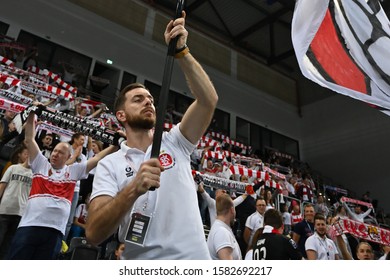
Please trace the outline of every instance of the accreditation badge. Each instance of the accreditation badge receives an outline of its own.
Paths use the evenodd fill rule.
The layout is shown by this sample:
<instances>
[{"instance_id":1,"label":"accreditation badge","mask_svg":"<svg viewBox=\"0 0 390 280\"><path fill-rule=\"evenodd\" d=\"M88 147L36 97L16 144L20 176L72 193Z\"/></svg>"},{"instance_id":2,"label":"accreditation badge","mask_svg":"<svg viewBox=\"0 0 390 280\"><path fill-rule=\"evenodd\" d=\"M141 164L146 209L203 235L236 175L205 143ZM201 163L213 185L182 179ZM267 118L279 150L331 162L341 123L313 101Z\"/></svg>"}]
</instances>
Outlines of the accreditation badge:
<instances>
[{"instance_id":1,"label":"accreditation badge","mask_svg":"<svg viewBox=\"0 0 390 280\"><path fill-rule=\"evenodd\" d=\"M125 241L135 244L139 246L144 246L145 238L147 234L151 219L151 216L144 215L139 213L133 213L131 217L131 220L125 237Z\"/></svg>"}]
</instances>

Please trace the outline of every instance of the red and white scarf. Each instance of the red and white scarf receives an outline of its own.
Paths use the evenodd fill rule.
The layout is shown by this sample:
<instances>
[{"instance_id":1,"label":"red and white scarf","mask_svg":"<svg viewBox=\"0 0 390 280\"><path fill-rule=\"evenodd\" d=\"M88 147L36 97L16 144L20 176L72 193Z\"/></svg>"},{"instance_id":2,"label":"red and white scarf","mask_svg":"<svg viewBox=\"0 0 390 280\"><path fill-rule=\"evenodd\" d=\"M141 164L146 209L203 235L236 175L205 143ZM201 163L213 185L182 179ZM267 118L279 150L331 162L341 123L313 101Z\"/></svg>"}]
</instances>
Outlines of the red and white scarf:
<instances>
[{"instance_id":1,"label":"red and white scarf","mask_svg":"<svg viewBox=\"0 0 390 280\"><path fill-rule=\"evenodd\" d=\"M337 235L341 235L343 233L349 233L354 236L358 238L389 246L390 246L390 231L386 229L381 228L377 226L363 223L349 219L341 219L332 226Z\"/></svg>"},{"instance_id":2,"label":"red and white scarf","mask_svg":"<svg viewBox=\"0 0 390 280\"><path fill-rule=\"evenodd\" d=\"M56 84L60 85L61 86L67 90L75 94L77 94L77 88L74 87L63 81L60 76L46 69L39 69L39 68L35 66L31 66L27 69L33 73L48 77L49 77L56 82Z\"/></svg>"},{"instance_id":3,"label":"red and white scarf","mask_svg":"<svg viewBox=\"0 0 390 280\"><path fill-rule=\"evenodd\" d=\"M19 113L25 110L26 106L6 99L0 98L0 109L7 110L15 113Z\"/></svg>"},{"instance_id":4,"label":"red and white scarf","mask_svg":"<svg viewBox=\"0 0 390 280\"><path fill-rule=\"evenodd\" d=\"M369 208L373 208L373 205L371 203L365 202L358 200L346 197L343 197L339 200L342 202L352 203L355 204L365 206Z\"/></svg>"}]
</instances>

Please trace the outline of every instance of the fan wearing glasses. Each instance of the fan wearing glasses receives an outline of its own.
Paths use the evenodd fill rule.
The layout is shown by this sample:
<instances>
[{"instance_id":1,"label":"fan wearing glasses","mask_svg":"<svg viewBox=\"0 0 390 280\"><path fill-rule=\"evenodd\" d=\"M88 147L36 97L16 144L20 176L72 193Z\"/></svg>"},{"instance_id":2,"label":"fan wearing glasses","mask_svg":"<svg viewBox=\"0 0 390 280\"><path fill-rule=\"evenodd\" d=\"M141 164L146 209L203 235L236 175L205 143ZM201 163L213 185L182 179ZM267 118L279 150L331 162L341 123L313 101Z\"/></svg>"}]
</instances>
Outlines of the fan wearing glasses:
<instances>
[{"instance_id":1,"label":"fan wearing glasses","mask_svg":"<svg viewBox=\"0 0 390 280\"><path fill-rule=\"evenodd\" d=\"M256 202L256 211L251 215L247 218L245 225L244 236L243 234L244 240L248 246L247 250L249 250L250 245L252 244L252 240L255 233L258 229L263 227L264 225L264 214L266 210L266 203L264 199L257 199Z\"/></svg>"}]
</instances>

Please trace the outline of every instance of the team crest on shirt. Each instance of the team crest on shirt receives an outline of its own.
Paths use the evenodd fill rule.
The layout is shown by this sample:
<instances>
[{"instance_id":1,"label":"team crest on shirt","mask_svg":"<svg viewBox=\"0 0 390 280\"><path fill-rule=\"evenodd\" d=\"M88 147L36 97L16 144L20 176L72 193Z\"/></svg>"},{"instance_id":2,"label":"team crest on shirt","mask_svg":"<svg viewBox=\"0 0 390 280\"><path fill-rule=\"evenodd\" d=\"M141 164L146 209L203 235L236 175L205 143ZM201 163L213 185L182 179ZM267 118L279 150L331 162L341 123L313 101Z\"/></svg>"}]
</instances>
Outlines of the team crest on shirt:
<instances>
[{"instance_id":1,"label":"team crest on shirt","mask_svg":"<svg viewBox=\"0 0 390 280\"><path fill-rule=\"evenodd\" d=\"M52 169L49 169L48 173L48 177L52 176L54 174L58 176L61 174L61 170L54 170L54 173ZM70 175L70 173L69 172L65 172L64 175L63 175L65 179L69 179Z\"/></svg>"},{"instance_id":2,"label":"team crest on shirt","mask_svg":"<svg viewBox=\"0 0 390 280\"><path fill-rule=\"evenodd\" d=\"M160 164L164 167L165 170L172 168L175 164L175 159L168 153L164 151L161 151L159 157Z\"/></svg>"}]
</instances>

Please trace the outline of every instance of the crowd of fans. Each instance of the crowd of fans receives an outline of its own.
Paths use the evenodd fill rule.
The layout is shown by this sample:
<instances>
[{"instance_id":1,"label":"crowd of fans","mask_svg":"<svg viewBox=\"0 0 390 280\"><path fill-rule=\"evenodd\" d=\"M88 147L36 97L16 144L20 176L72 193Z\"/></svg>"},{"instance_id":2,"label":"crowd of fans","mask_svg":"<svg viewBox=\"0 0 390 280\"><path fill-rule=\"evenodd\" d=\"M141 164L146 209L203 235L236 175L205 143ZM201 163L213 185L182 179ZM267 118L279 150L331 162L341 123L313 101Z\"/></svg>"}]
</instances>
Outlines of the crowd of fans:
<instances>
[{"instance_id":1,"label":"crowd of fans","mask_svg":"<svg viewBox=\"0 0 390 280\"><path fill-rule=\"evenodd\" d=\"M338 218L347 216L351 219L375 225L385 224L384 215L378 216L378 209L366 192L360 200L375 206L355 205L351 210L351 203L341 202L340 198L349 194L337 188L325 189L320 180L313 180L310 168L292 157L274 150L252 151L250 147L231 140L226 136L210 130L200 141L198 147L191 156L191 165L198 194L199 209L207 237L214 236L208 241L209 248L213 248L218 229L212 228L216 220L225 222L218 222L220 228L231 227L231 238L235 239L238 245L230 252L214 252L213 258L220 258L230 256L234 259L267 258L259 255L259 240L264 237L281 229L280 233L299 245L292 248L300 253L292 253L290 258L327 259L333 258L356 259L386 257L389 250L388 246L380 246L374 243L361 244L357 238L350 234L331 234L331 226ZM13 249L10 245L26 206L30 194L32 173L29 164L23 124L19 122L16 110L3 110L0 125L0 150L1 164L0 199L0 259L6 258L8 252ZM23 96L53 109L96 122L109 129L116 130L120 128L105 104L92 100L90 96L79 96L75 92L72 100L59 96L55 99L44 97L25 88L10 85L3 78L0 83L0 89ZM82 162L92 158L108 145L92 137L70 131L55 132L50 123L38 120L35 140L44 156L49 160L55 146L60 142L69 142L72 147L72 160L66 163ZM72 208L62 246L63 248L60 258L69 258L72 241L85 236L84 228L88 218L88 208L94 173L92 168L88 177L79 181L73 197ZM36 61L37 49L33 48L27 52L11 48L3 48L2 57L7 57L16 63L11 67L25 71L17 73L5 64L1 64L1 75L27 81L31 84L26 76L33 66L39 66ZM117 249L122 247L115 234L99 246L100 259L117 259L119 253L112 253ZM334 241L332 254L320 252L315 240L306 242L311 236L316 234L330 244ZM166 114L166 130L170 128L180 121L181 114L171 105ZM61 76L71 85L74 77L64 65L64 72ZM368 253L368 257L362 257L359 252L363 246ZM47 84L57 84L51 77L45 77ZM235 210L233 214L228 211L232 206ZM283 226L278 224L278 218L282 219ZM3 100L8 99L0 95Z\"/></svg>"}]
</instances>

